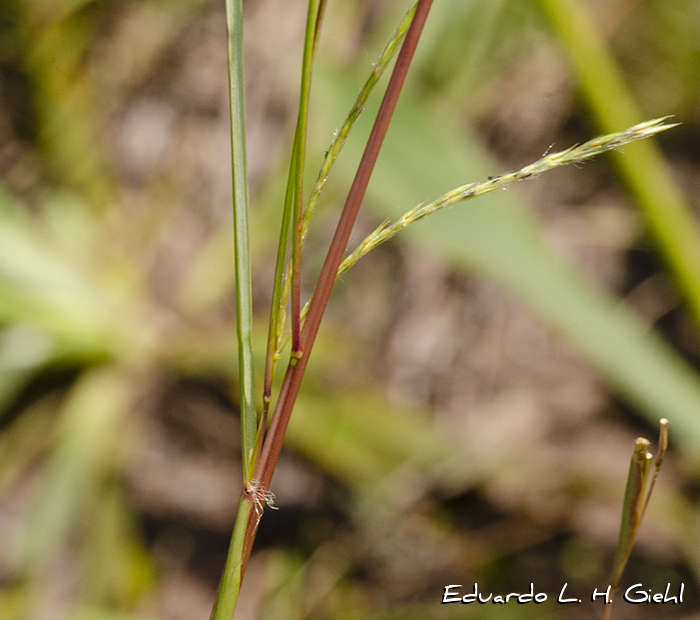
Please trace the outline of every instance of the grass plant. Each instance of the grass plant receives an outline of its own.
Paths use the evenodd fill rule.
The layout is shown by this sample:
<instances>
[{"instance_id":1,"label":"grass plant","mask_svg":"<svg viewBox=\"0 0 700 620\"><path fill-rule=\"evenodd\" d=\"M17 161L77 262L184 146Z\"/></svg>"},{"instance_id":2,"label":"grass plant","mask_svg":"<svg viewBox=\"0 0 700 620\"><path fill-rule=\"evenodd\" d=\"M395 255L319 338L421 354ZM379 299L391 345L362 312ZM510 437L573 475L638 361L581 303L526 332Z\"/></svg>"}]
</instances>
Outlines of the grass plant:
<instances>
[{"instance_id":1,"label":"grass plant","mask_svg":"<svg viewBox=\"0 0 700 620\"><path fill-rule=\"evenodd\" d=\"M307 126L312 67L325 3L309 0L303 60L299 111L283 213L269 325L262 415L258 423L251 395L242 393L253 384L252 367L249 249L246 226L240 221L247 216L247 194L234 190L234 217L237 269L244 292L237 295L240 383L241 387L244 475L243 488L229 554L212 615L212 620L227 620L232 618L257 529L266 505L275 507L270 484L313 345L335 281L365 254L409 225L449 205L467 200L563 165L579 163L599 154L654 135L671 127L661 119L644 122L624 131L596 138L580 146L547 156L517 172L503 175L455 189L436 200L418 205L393 224L383 223L343 261L347 245L432 2L428 0L419 0L394 34L377 66L382 68L406 32L395 67L341 214L313 295L303 313L300 305L302 245L315 204L335 158L342 147L342 137L331 144L308 206L303 206L303 184ZM290 287L291 291L291 345L290 358L269 428L267 423L275 361L280 354L281 334ZM244 123L241 89L244 74L240 63L242 40L229 45L229 75L232 97L232 123ZM240 172L245 173L245 133L240 130L232 133L234 176L234 187L248 187ZM613 582L617 586L643 512L625 502L625 514L632 511L637 519L631 529L625 527L626 555L616 563ZM242 37L242 0L228 0L229 37ZM344 138L350 130L366 96L375 84L378 73L375 69L364 87L340 134ZM634 465L636 501L642 501L639 488L645 489L646 473ZM291 259L286 264L288 237L292 239ZM255 442L250 434L256 425L259 430ZM642 458L635 449L634 464Z\"/></svg>"},{"instance_id":2,"label":"grass plant","mask_svg":"<svg viewBox=\"0 0 700 620\"><path fill-rule=\"evenodd\" d=\"M49 0L30 4L11 1L0 7L0 87L2 97L29 92L26 110L12 116L0 97L0 129L28 124L0 155L0 520L21 512L20 527L0 533L0 619L38 618L54 605L52 585L67 565L80 587L64 596L68 618L140 620L158 575L156 554L142 542L128 487L135 455L148 430L144 412L169 378L235 384L240 421L242 479L235 523L212 619L231 620L263 511L276 507L271 482L284 442L347 487L359 520L392 522L404 504L393 496L412 483L447 494L492 485L507 464L478 463L455 441L408 407L388 401L375 386L362 393L324 395L316 369L333 364L337 351L319 331L335 282L369 252L398 234L407 247L428 247L446 264L500 285L562 339L639 414L654 423L662 415L672 420L679 458L692 482L700 456L700 377L690 363L611 294L592 284L547 244L541 223L509 192L494 192L558 167L582 162L608 151L691 315L700 323L700 260L697 224L657 146L655 136L676 124L642 109L602 31L578 0L535 0L526 3L446 1L432 10L440 25L431 27L429 0L392 9L399 23L363 82L347 71L331 74L320 56L326 0L308 1L295 128L275 232L279 226L266 344L253 306L255 262L268 242L255 237L271 228L260 205L251 205L248 185L242 0L226 1L234 229L210 234L197 255L170 262L162 249L172 243L179 181L162 172L145 173L124 190L104 142L131 97L142 91L184 25L204 11L202 0L187 0L167 7L157 0L134 3ZM495 175L486 153L440 121L465 114L463 101L483 72L496 71L489 57L527 37L511 21L531 23L544 16L569 59L599 137L547 155L517 171ZM345 583L354 560L338 536L306 561L280 551L269 563L289 577L273 601L279 617L300 617L304 574L324 573L327 592L339 590L327 617L426 617L433 609L404 603L386 612L351 605L366 594ZM624 500L622 525L610 583L618 588L665 452L665 425L653 475L645 439L636 445ZM350 188L317 283L305 306L302 292L314 269L308 239L322 229L311 226L335 182ZM699 566L696 508L678 491L668 491L661 512L688 566ZM315 88L329 117L347 120L332 136L315 182L307 173L314 160ZM184 264L180 293L165 301L157 268L161 264ZM349 241L362 202L381 225L355 246ZM464 62L439 64L437 56L461 57L465 37L461 28L482 16L486 25L471 33L475 43ZM231 327L217 323L234 288L237 344ZM375 101L380 78L395 63L381 107ZM398 97L410 68L422 85ZM446 518L421 517L439 537ZM444 98L431 90L454 73ZM608 473L591 487L605 496ZM512 454L516 469L531 456ZM284 375L276 370L289 345ZM369 135L363 155L361 135Z\"/></svg>"}]
</instances>

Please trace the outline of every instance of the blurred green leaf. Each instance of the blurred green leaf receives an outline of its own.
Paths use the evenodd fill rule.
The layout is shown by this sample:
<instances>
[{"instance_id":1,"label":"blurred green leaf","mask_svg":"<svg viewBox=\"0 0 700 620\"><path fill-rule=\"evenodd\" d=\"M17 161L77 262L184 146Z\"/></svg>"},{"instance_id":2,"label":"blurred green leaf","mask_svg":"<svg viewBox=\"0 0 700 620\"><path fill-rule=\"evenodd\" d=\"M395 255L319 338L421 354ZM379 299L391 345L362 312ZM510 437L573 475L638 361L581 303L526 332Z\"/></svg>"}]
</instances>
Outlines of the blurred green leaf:
<instances>
[{"instance_id":1,"label":"blurred green leaf","mask_svg":"<svg viewBox=\"0 0 700 620\"><path fill-rule=\"evenodd\" d=\"M151 334L138 288L133 285L133 270L113 262L100 262L100 257L81 248L66 249L70 239L79 244L81 238L99 246L104 231L89 213L63 196L56 195L46 206L43 217L31 214L0 185L0 322L7 324L29 324L47 340L44 346L56 357L76 357L85 361L96 361L111 356L132 362L143 359L152 343Z\"/></svg>"},{"instance_id":2,"label":"blurred green leaf","mask_svg":"<svg viewBox=\"0 0 700 620\"><path fill-rule=\"evenodd\" d=\"M629 189L646 221L650 236L684 298L698 329L700 329L700 232L697 219L674 177L656 141L651 139L630 146L612 156L622 179ZM633 92L629 89L600 27L596 25L587 6L579 0L538 0L550 19L573 65L580 83L580 89L600 130L606 133L641 122L645 118Z\"/></svg>"},{"instance_id":3,"label":"blurred green leaf","mask_svg":"<svg viewBox=\"0 0 700 620\"><path fill-rule=\"evenodd\" d=\"M82 600L95 605L112 604L121 609L131 609L153 585L155 576L154 562L143 546L138 536L138 529L124 490L124 486L121 480L112 479L90 498L91 530L84 551L84 579L81 585L83 593Z\"/></svg>"},{"instance_id":4,"label":"blurred green leaf","mask_svg":"<svg viewBox=\"0 0 700 620\"><path fill-rule=\"evenodd\" d=\"M29 567L37 566L49 559L64 543L76 521L79 511L90 495L99 491L100 483L117 468L119 451L124 441L124 423L135 395L131 378L118 368L103 367L84 373L69 394L62 408L55 447L48 463L37 507L32 514L26 530L25 561Z\"/></svg>"},{"instance_id":5,"label":"blurred green leaf","mask_svg":"<svg viewBox=\"0 0 700 620\"><path fill-rule=\"evenodd\" d=\"M428 417L407 409L393 406L384 398L369 393L361 395L356 394L312 396L306 392L299 396L286 436L291 446L319 465L325 470L354 485L374 483L389 475L399 466L407 465L428 476L438 485L456 483L462 488L475 479L479 471L479 463L468 463L468 457L448 438L441 435ZM442 479L447 462L451 468L447 479Z\"/></svg>"}]
</instances>

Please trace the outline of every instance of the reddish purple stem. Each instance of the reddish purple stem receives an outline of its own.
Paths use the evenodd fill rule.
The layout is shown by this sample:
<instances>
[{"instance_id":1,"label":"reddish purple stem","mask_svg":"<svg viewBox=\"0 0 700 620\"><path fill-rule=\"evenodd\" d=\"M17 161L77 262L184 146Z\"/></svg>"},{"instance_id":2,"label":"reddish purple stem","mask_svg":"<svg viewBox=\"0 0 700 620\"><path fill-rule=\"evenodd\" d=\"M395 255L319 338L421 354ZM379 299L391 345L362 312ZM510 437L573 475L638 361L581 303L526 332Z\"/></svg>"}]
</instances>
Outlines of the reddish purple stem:
<instances>
[{"instance_id":1,"label":"reddish purple stem","mask_svg":"<svg viewBox=\"0 0 700 620\"><path fill-rule=\"evenodd\" d=\"M264 492L268 490L280 452L293 407L299 391L303 375L344 254L382 144L431 6L433 0L419 0L415 15L400 52L357 172L347 198L317 284L301 336L301 356L290 360L260 457L257 462L254 477ZM246 556L243 561L245 568L257 528L257 519L251 519L246 535Z\"/></svg>"}]
</instances>

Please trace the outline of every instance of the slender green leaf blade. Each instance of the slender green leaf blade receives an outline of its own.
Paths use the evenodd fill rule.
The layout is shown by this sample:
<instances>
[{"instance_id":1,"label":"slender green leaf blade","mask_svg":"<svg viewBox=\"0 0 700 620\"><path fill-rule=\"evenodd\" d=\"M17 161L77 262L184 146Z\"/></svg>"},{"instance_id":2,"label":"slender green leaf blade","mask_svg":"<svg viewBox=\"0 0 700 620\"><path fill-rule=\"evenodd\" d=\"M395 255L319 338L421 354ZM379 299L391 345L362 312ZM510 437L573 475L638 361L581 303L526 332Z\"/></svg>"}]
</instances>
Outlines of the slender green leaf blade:
<instances>
[{"instance_id":1,"label":"slender green leaf blade","mask_svg":"<svg viewBox=\"0 0 700 620\"><path fill-rule=\"evenodd\" d=\"M236 287L236 311L238 347L243 464L244 478L249 481L253 471L257 423L255 400L252 337L252 293L248 220L248 192L246 151L243 53L242 0L227 0L226 6L228 38L229 79L232 157L234 232Z\"/></svg>"}]
</instances>

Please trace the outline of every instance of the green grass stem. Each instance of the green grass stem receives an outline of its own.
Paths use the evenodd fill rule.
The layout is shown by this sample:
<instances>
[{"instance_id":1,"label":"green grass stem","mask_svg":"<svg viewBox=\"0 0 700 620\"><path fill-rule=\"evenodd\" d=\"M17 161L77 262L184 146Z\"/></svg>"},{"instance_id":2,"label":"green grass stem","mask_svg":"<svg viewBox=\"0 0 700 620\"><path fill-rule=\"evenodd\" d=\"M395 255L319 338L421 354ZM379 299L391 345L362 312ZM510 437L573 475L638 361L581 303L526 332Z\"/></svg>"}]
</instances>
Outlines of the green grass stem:
<instances>
[{"instance_id":1,"label":"green grass stem","mask_svg":"<svg viewBox=\"0 0 700 620\"><path fill-rule=\"evenodd\" d=\"M245 123L244 81L243 64L243 33L242 0L226 0L226 12L228 44L229 90L232 157L234 235L236 291L236 318L238 345L240 400L243 464L244 477L246 482L251 478L254 466L257 420L255 401L254 370L252 340L252 293L249 236L248 227L248 192Z\"/></svg>"},{"instance_id":2,"label":"green grass stem","mask_svg":"<svg viewBox=\"0 0 700 620\"><path fill-rule=\"evenodd\" d=\"M318 200L337 158L346 142L353 127L364 110L369 97L403 41L415 13L415 4L405 15L376 61L368 78L364 84L342 127L333 137L325 155L323 163L319 172L303 215L301 234L301 242L303 246ZM271 356L274 364L279 357L288 340L284 335L285 310L291 287L291 263L287 268L284 277L284 287L276 304L273 298L273 308L278 307L278 315L275 319L276 335L274 342L275 349ZM301 313L302 321L308 310L308 303ZM269 378L271 387L272 374Z\"/></svg>"},{"instance_id":3,"label":"green grass stem","mask_svg":"<svg viewBox=\"0 0 700 620\"><path fill-rule=\"evenodd\" d=\"M234 188L234 215L237 293L236 298L241 390L241 405L244 483L229 550L217 597L210 620L232 620L253 537L249 532L255 530L262 513L262 505L252 478L257 452L264 436L274 362L273 356L278 329L279 314L277 310L283 286L284 263L290 228L294 224L293 237L292 275L295 280L293 306L297 305L295 351L299 346L300 325L299 312L299 291L303 181L309 99L312 67L325 0L310 0L304 50L299 114L295 136L284 208L275 280L266 363L263 414L259 427L255 411L252 345L252 317L250 255L248 240L248 202L245 145L245 109L244 105L242 49L242 0L227 1L227 20L229 36L229 67Z\"/></svg>"},{"instance_id":4,"label":"green grass stem","mask_svg":"<svg viewBox=\"0 0 700 620\"><path fill-rule=\"evenodd\" d=\"M235 610L242 580L245 564L244 559L249 553L245 546L246 536L246 529L252 513L255 511L255 505L251 498L244 492L240 499L229 550L217 597L209 620L231 620Z\"/></svg>"},{"instance_id":5,"label":"green grass stem","mask_svg":"<svg viewBox=\"0 0 700 620\"><path fill-rule=\"evenodd\" d=\"M292 302L293 328L295 344L294 349L298 351L300 330L300 300L301 252L302 236L301 229L303 198L303 184L309 104L313 62L317 46L321 22L325 6L325 0L311 0L309 5L304 47L299 109L286 192L276 264L267 346L263 402L264 409L260 432L264 433L271 396L273 375L279 355L279 345L284 330L285 314L290 288L293 288ZM292 260L285 269L288 240L291 228L292 235Z\"/></svg>"},{"instance_id":6,"label":"green grass stem","mask_svg":"<svg viewBox=\"0 0 700 620\"><path fill-rule=\"evenodd\" d=\"M292 355L298 357L301 352L301 324L300 317L301 303L300 299L301 291L301 253L303 210L303 180L305 168L305 162L309 104L313 64L318 39L323 3L318 0L310 0L309 4L303 58L299 111L296 132L293 177L290 181L294 184L294 224L292 240L292 280L291 311L292 333Z\"/></svg>"},{"instance_id":7,"label":"green grass stem","mask_svg":"<svg viewBox=\"0 0 700 620\"><path fill-rule=\"evenodd\" d=\"M307 206L304 212L302 232L302 240L306 237L310 221L313 215L318 199L329 176L330 172L348 137L355 123L362 113L369 97L394 56L399 46L402 42L410 25L416 10L416 4L407 12L382 51L378 60L374 63L371 73L363 86L342 127L333 137L316 180Z\"/></svg>"},{"instance_id":8,"label":"green grass stem","mask_svg":"<svg viewBox=\"0 0 700 620\"><path fill-rule=\"evenodd\" d=\"M267 422L267 416L271 399L273 377L277 360L281 352L279 344L283 332L285 317L285 312L291 281L291 264L285 273L285 265L288 241L294 204L293 197L293 186L289 181L287 186L277 253L267 345L264 381L263 410L260 433L264 433ZM294 148L290 165L290 177L295 164L296 148Z\"/></svg>"}]
</instances>

